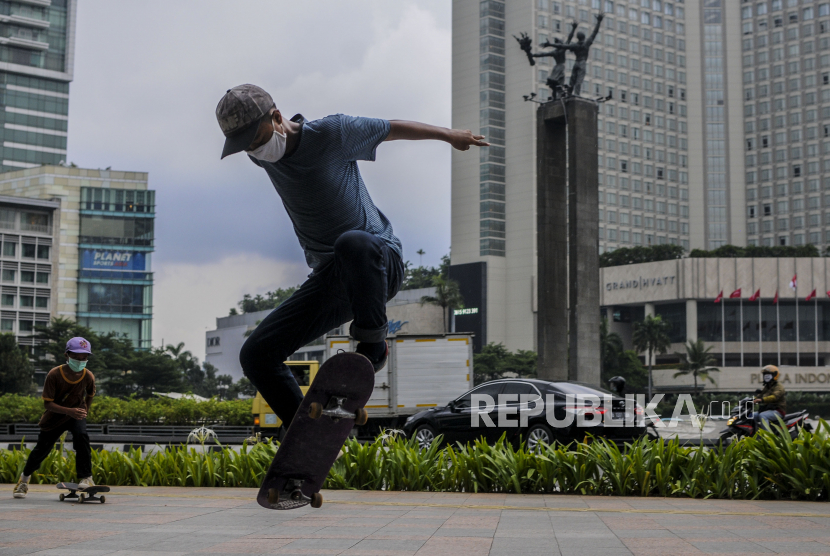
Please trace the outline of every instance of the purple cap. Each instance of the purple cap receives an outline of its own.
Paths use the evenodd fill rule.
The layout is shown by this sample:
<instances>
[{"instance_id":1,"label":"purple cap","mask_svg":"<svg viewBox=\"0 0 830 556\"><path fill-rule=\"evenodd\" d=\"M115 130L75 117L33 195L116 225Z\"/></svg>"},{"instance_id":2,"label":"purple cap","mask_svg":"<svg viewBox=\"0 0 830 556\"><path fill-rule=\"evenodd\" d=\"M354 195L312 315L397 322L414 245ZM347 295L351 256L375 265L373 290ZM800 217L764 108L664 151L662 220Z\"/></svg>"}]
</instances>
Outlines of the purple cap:
<instances>
[{"instance_id":1,"label":"purple cap","mask_svg":"<svg viewBox=\"0 0 830 556\"><path fill-rule=\"evenodd\" d=\"M66 352L83 353L92 354L91 349L91 344L85 339L81 337L74 337L69 340L66 345Z\"/></svg>"}]
</instances>

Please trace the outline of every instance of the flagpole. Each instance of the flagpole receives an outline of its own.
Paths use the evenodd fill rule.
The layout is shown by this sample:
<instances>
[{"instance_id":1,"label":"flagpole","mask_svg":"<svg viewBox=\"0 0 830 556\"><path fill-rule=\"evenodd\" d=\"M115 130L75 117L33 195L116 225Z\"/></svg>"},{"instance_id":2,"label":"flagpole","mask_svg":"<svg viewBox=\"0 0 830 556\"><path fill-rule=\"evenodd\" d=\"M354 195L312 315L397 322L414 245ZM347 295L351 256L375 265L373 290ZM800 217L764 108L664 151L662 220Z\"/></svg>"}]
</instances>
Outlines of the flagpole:
<instances>
[{"instance_id":1,"label":"flagpole","mask_svg":"<svg viewBox=\"0 0 830 556\"><path fill-rule=\"evenodd\" d=\"M759 318L758 328L759 332L759 367L763 367L763 362L762 355L763 351L762 344L762 317L761 298L759 294L758 298Z\"/></svg>"},{"instance_id":2,"label":"flagpole","mask_svg":"<svg viewBox=\"0 0 830 556\"><path fill-rule=\"evenodd\" d=\"M815 366L818 367L818 330L817 307L817 295L814 295L815 319Z\"/></svg>"},{"instance_id":3,"label":"flagpole","mask_svg":"<svg viewBox=\"0 0 830 556\"><path fill-rule=\"evenodd\" d=\"M800 366L800 335L799 328L800 324L799 321L798 298L797 287L797 280L795 286L796 313L796 367Z\"/></svg>"},{"instance_id":4,"label":"flagpole","mask_svg":"<svg viewBox=\"0 0 830 556\"><path fill-rule=\"evenodd\" d=\"M743 323L742 302L742 294L739 299L740 305L740 328L741 326L740 335L740 340L741 362L741 367L745 366L744 365L744 357L743 334Z\"/></svg>"},{"instance_id":5,"label":"flagpole","mask_svg":"<svg viewBox=\"0 0 830 556\"><path fill-rule=\"evenodd\" d=\"M726 367L725 352L725 299L721 298L722 314L722 365Z\"/></svg>"},{"instance_id":6,"label":"flagpole","mask_svg":"<svg viewBox=\"0 0 830 556\"><path fill-rule=\"evenodd\" d=\"M775 302L776 308L776 320L777 324L776 328L777 334L777 350L778 366L781 367L781 360L780 337L780 305L778 297L778 292L776 289L776 298Z\"/></svg>"}]
</instances>

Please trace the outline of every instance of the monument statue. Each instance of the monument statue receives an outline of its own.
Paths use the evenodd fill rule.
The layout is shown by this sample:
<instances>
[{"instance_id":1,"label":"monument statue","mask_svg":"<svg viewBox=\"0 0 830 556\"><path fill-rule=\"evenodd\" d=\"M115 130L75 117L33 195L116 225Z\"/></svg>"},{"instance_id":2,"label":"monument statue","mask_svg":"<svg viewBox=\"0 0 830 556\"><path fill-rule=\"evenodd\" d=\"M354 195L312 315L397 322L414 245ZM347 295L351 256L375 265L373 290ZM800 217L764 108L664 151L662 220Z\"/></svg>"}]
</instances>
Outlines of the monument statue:
<instances>
[{"instance_id":1,"label":"monument statue","mask_svg":"<svg viewBox=\"0 0 830 556\"><path fill-rule=\"evenodd\" d=\"M586 72L587 61L590 48L599 31L604 15L601 13L596 15L597 23L591 36L586 39L585 34L581 32L577 34L578 43L570 44L578 24L575 20L572 24L572 29L565 43L556 37L553 44L547 41L540 46L544 48L553 48L553 51L537 53L532 52L532 39L525 33L521 33L520 37L515 37L520 47L526 54L531 66L535 65L535 57L553 57L556 63L547 80L547 84L552 90L552 100L559 98L560 92L565 91L564 79L565 69L566 51L573 51L577 57L567 89L569 95L579 95Z\"/></svg>"},{"instance_id":2,"label":"monument statue","mask_svg":"<svg viewBox=\"0 0 830 556\"><path fill-rule=\"evenodd\" d=\"M595 16L597 21L595 28L591 36L586 39L585 35L581 32L577 34L578 43L574 44L560 44L554 45L554 48L562 50L569 50L575 53L576 59L572 72L568 89L571 95L579 95L586 72L587 62L590 48L599 31L604 15L601 13Z\"/></svg>"},{"instance_id":3,"label":"monument statue","mask_svg":"<svg viewBox=\"0 0 830 556\"><path fill-rule=\"evenodd\" d=\"M565 88L565 73L566 51L556 48L557 45L570 44L579 22L574 21L566 42L562 43L561 39L555 37L553 45L547 41L539 46L542 48L554 48L554 50L545 52L532 53L531 46L531 39L523 32L520 37L515 37L519 43L521 49L526 52L531 65L535 65L534 58L551 57L555 60L555 65L548 77L546 83L551 89L552 95L550 100L556 100L560 95L564 96Z\"/></svg>"}]
</instances>

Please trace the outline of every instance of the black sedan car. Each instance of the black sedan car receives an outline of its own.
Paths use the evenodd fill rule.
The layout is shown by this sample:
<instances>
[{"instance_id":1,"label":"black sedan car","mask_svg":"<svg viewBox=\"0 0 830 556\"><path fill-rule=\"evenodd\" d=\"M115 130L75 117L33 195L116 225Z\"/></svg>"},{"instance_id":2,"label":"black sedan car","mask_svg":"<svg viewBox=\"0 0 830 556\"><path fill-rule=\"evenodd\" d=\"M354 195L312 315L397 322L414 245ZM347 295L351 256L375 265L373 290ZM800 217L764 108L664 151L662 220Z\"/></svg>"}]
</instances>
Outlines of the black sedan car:
<instances>
[{"instance_id":1,"label":"black sedan car","mask_svg":"<svg viewBox=\"0 0 830 556\"><path fill-rule=\"evenodd\" d=\"M443 407L435 407L408 417L403 429L408 437L417 439L422 448L429 447L438 435L443 435L445 443L466 443L482 437L488 442L496 442L505 432L507 440L517 446L523 439L530 450L535 450L539 443L551 444L555 441L566 443L572 440L582 440L587 433L617 441L629 441L646 434L656 434L651 423L642 417L642 408L632 404L626 409L624 398L603 389L577 382L553 382L531 379L504 379L484 383L467 392ZM488 406L485 398L473 398L474 394L490 396L494 403ZM606 402L610 397L611 407L606 408Z\"/></svg>"}]
</instances>

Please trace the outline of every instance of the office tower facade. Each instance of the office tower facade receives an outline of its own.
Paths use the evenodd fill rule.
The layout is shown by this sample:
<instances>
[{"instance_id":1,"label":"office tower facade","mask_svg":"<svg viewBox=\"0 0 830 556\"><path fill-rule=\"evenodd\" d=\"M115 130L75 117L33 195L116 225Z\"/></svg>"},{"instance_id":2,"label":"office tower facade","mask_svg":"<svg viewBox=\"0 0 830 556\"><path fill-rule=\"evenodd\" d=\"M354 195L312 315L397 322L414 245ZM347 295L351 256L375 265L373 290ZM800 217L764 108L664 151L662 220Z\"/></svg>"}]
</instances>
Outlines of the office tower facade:
<instances>
[{"instance_id":1,"label":"office tower facade","mask_svg":"<svg viewBox=\"0 0 830 556\"><path fill-rule=\"evenodd\" d=\"M536 104L522 99L532 93L543 102L551 96L545 81L554 64L551 57L538 58L532 67L513 37L528 32L536 53L544 41L567 37L572 20L579 23L578 30L590 36L600 10L606 15L591 51L582 97L609 99L599 104L599 252L626 247L675 244L687 249L713 249L727 244L782 243L777 235L762 240L760 211L779 209L762 207L759 182L777 174L771 162L769 172L752 175L747 154L749 134L755 134L754 150L761 141L757 111L755 128L750 128L749 104L757 104L757 95L748 101L745 72L760 65L746 39L758 34L757 27L747 28L747 18L754 23L758 3L771 10L776 2L712 0L531 0L467 2L453 2L453 127L480 129L493 145L474 160L467 152L452 154L452 256L454 265L480 264L486 299L479 310L488 341L502 342L511 349L535 349L535 265ZM807 8L814 8L813 50L821 50L820 26L823 1L798 0L799 28ZM822 79L820 56L815 55L814 97L819 98ZM786 209L793 211L791 197L796 177L787 176ZM816 240L806 229L804 239L789 232L786 242ZM574 59L569 55L565 76L569 76ZM792 214L786 214L788 230L793 225ZM767 16L771 35L775 16ZM804 195L804 211L812 201ZM811 117L821 118L819 106ZM816 144L809 153L824 149ZM768 132L770 146L776 137ZM824 133L817 122L815 133Z\"/></svg>"},{"instance_id":2,"label":"office tower facade","mask_svg":"<svg viewBox=\"0 0 830 556\"><path fill-rule=\"evenodd\" d=\"M126 335L136 348L150 348L152 340L152 308L153 278L151 261L154 245L155 191L148 189L148 173L74 168L62 166L41 166L34 168L0 174L0 226L5 244L2 258L2 291L8 295L2 298L0 325L3 331L16 333L20 345L33 345L33 329L29 320L44 324L54 317L67 318L103 334L113 332ZM17 324L11 323L13 310L17 312Z\"/></svg>"},{"instance_id":3,"label":"office tower facade","mask_svg":"<svg viewBox=\"0 0 830 556\"><path fill-rule=\"evenodd\" d=\"M69 87L73 74L74 40L77 0L0 0L0 111L2 140L0 162L0 173L49 164L55 165L66 160Z\"/></svg>"},{"instance_id":4,"label":"office tower facade","mask_svg":"<svg viewBox=\"0 0 830 556\"><path fill-rule=\"evenodd\" d=\"M761 2L742 2L741 10L742 62L743 66L747 243L751 245L796 245L813 244L822 248L830 244L830 209L830 182L830 3L826 0L768 0Z\"/></svg>"}]
</instances>

